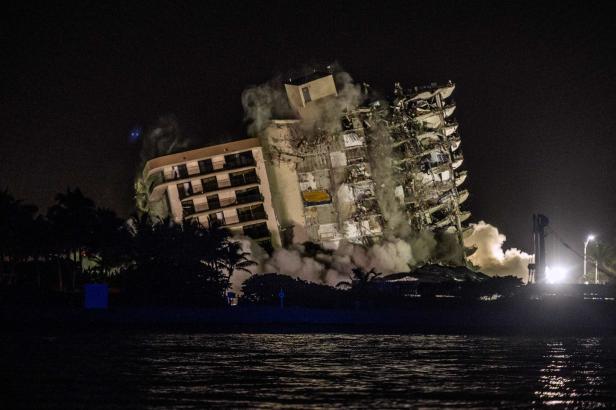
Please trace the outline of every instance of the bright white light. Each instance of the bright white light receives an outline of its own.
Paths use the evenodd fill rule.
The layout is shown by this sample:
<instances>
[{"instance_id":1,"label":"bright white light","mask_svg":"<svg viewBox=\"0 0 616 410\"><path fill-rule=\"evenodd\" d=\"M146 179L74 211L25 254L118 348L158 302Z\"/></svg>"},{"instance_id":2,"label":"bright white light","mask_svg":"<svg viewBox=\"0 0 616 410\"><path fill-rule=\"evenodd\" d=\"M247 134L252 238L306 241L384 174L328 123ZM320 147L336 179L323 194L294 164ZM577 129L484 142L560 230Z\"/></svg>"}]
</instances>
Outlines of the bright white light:
<instances>
[{"instance_id":1,"label":"bright white light","mask_svg":"<svg viewBox=\"0 0 616 410\"><path fill-rule=\"evenodd\" d=\"M588 241L593 241L595 238L595 236L593 235L589 235L587 238Z\"/></svg>"},{"instance_id":2,"label":"bright white light","mask_svg":"<svg viewBox=\"0 0 616 410\"><path fill-rule=\"evenodd\" d=\"M567 271L563 268L558 266L552 267L546 266L546 282L550 284L564 283L567 278Z\"/></svg>"}]
</instances>

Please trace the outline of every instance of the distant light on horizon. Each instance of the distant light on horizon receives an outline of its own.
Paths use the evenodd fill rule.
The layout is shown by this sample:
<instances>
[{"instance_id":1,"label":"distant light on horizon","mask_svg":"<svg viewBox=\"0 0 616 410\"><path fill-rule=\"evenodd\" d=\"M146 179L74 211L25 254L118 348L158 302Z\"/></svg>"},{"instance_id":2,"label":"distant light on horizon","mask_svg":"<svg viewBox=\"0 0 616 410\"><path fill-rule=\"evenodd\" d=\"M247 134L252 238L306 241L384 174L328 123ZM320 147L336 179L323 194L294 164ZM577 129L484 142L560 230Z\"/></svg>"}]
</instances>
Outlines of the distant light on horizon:
<instances>
[{"instance_id":1,"label":"distant light on horizon","mask_svg":"<svg viewBox=\"0 0 616 410\"><path fill-rule=\"evenodd\" d=\"M568 273L566 269L561 266L549 267L551 266L546 266L546 282L550 284L558 284L565 283L568 277Z\"/></svg>"}]
</instances>

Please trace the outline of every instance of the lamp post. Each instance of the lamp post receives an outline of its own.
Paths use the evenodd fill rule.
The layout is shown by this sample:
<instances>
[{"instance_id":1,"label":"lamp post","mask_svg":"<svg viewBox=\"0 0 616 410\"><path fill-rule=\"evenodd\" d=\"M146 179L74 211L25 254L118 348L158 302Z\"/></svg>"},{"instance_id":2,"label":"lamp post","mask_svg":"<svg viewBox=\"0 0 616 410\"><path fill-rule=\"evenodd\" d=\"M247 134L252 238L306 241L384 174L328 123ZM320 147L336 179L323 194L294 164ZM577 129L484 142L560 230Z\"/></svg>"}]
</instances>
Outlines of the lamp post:
<instances>
[{"instance_id":1,"label":"lamp post","mask_svg":"<svg viewBox=\"0 0 616 410\"><path fill-rule=\"evenodd\" d=\"M596 258L595 261L595 284L598 284L598 262Z\"/></svg>"},{"instance_id":2,"label":"lamp post","mask_svg":"<svg viewBox=\"0 0 616 410\"><path fill-rule=\"evenodd\" d=\"M590 241L594 240L594 235L589 235L584 243L584 261L583 274L584 280L587 284L588 281L587 274L587 246Z\"/></svg>"}]
</instances>

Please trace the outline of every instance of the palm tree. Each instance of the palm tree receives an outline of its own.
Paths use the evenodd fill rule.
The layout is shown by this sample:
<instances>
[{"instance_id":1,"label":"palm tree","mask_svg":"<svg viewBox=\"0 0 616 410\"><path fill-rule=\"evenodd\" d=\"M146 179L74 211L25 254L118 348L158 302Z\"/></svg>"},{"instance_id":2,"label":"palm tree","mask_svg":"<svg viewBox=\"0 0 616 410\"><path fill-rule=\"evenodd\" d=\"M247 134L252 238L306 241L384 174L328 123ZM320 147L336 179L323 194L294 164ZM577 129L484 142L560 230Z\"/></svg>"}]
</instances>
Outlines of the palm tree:
<instances>
[{"instance_id":1,"label":"palm tree","mask_svg":"<svg viewBox=\"0 0 616 410\"><path fill-rule=\"evenodd\" d=\"M590 259L597 261L599 271L612 279L616 276L616 246L612 243L595 243L589 250L589 255Z\"/></svg>"},{"instance_id":2,"label":"palm tree","mask_svg":"<svg viewBox=\"0 0 616 410\"><path fill-rule=\"evenodd\" d=\"M382 273L376 273L374 268L366 272L362 269L358 267L352 269L352 273L350 277L350 281L342 281L337 284L336 287L344 287L348 288L352 290L361 292L368 288Z\"/></svg>"},{"instance_id":3,"label":"palm tree","mask_svg":"<svg viewBox=\"0 0 616 410\"><path fill-rule=\"evenodd\" d=\"M60 193L55 196L56 204L49 208L47 215L48 220L52 223L54 235L58 242L60 253L64 254L68 259L72 259L77 266L77 271L82 272L82 252L92 240L93 234L93 227L95 223L95 209L94 202L89 198L85 197L79 188L72 190L68 187L66 193ZM75 289L76 281L76 272L73 268L72 277L72 289Z\"/></svg>"},{"instance_id":4,"label":"palm tree","mask_svg":"<svg viewBox=\"0 0 616 410\"><path fill-rule=\"evenodd\" d=\"M35 215L38 209L33 205L25 204L20 200L15 199L6 189L0 193L0 265L1 269L0 273L7 273L9 278L8 281L11 282L14 272L14 265L17 261L29 258L31 253L31 235L34 230Z\"/></svg>"},{"instance_id":5,"label":"palm tree","mask_svg":"<svg viewBox=\"0 0 616 410\"><path fill-rule=\"evenodd\" d=\"M221 254L219 256L222 265L226 271L226 275L227 283L230 283L231 277L235 271L242 271L251 274L252 272L249 268L258 264L249 258L251 254L242 250L241 243L232 239L227 239L224 244Z\"/></svg>"},{"instance_id":6,"label":"palm tree","mask_svg":"<svg viewBox=\"0 0 616 410\"><path fill-rule=\"evenodd\" d=\"M175 303L205 303L208 299L215 302L224 300L224 293L228 289L230 276L234 270L247 270L254 262L248 260L247 254L242 252L240 244L230 238L229 233L221 229L207 229L197 223L174 224L170 219L152 220L146 215L131 218L128 224L132 239L131 250L134 264L127 272L127 287L145 298L153 296L160 300Z\"/></svg>"},{"instance_id":7,"label":"palm tree","mask_svg":"<svg viewBox=\"0 0 616 410\"><path fill-rule=\"evenodd\" d=\"M92 236L87 246L89 253L89 258L93 260L97 265L95 269L104 279L110 275L112 270L128 263L129 234L124 220L118 217L113 210L103 208L97 208L94 213Z\"/></svg>"}]
</instances>

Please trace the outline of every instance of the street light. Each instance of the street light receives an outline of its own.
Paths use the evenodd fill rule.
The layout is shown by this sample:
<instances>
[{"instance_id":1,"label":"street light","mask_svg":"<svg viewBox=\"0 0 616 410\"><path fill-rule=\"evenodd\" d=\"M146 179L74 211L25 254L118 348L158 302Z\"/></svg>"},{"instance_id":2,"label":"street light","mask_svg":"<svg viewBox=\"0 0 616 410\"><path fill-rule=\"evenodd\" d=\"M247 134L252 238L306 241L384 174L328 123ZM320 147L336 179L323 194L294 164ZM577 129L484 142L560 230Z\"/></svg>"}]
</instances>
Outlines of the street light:
<instances>
[{"instance_id":1,"label":"street light","mask_svg":"<svg viewBox=\"0 0 616 410\"><path fill-rule=\"evenodd\" d=\"M584 243L584 261L583 276L586 283L587 281L587 246L589 242L594 240L595 239L594 235L589 235Z\"/></svg>"}]
</instances>

